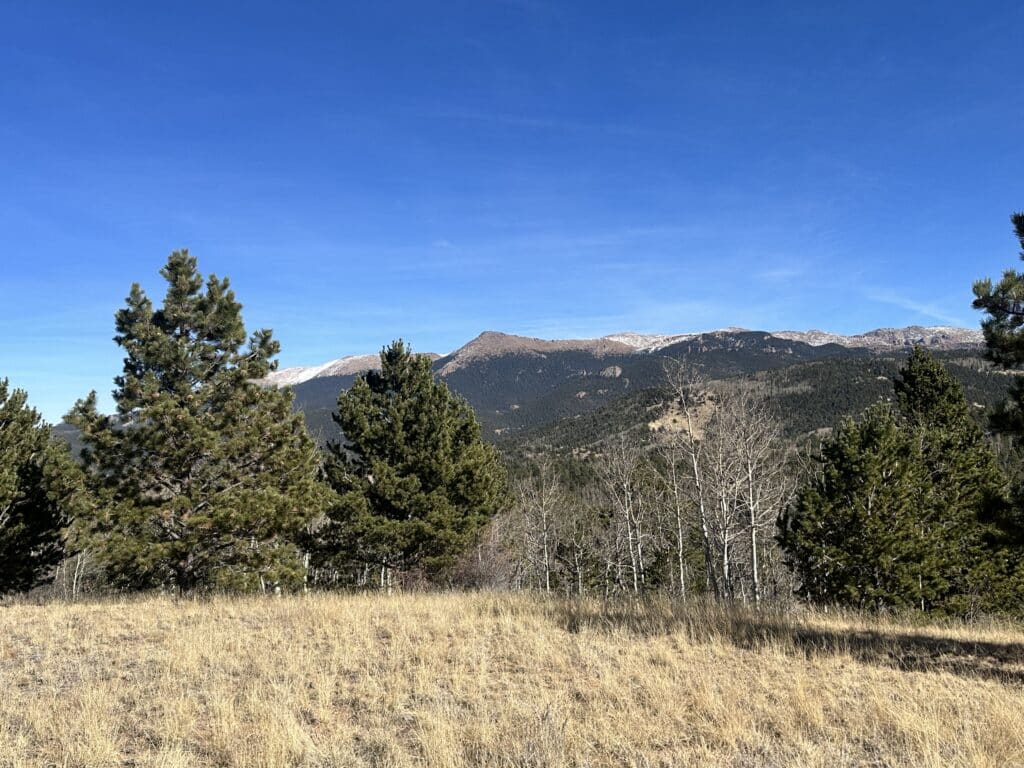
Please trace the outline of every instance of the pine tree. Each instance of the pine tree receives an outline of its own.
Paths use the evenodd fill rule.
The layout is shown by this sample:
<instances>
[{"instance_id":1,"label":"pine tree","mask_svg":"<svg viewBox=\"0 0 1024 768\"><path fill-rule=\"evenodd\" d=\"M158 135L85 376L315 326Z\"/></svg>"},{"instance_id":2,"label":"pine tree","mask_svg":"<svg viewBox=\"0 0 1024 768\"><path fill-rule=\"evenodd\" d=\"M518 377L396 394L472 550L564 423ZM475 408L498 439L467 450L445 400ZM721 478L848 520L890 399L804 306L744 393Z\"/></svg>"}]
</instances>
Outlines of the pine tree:
<instances>
[{"instance_id":1,"label":"pine tree","mask_svg":"<svg viewBox=\"0 0 1024 768\"><path fill-rule=\"evenodd\" d=\"M987 313L982 325L987 348L986 355L996 365L1004 370L1017 371L1024 369L1024 273L1007 268L998 284L987 278L974 283L973 289L975 296L973 307ZM1019 612L1024 612L1024 486L1018 481L1012 492L1014 502L994 521L998 530L999 542L1005 551L1012 553L1014 578L1010 581L1016 586L1005 591L1007 602L1015 602ZM996 432L1010 437L1017 451L1024 449L1024 377L1012 376L1007 397L990 417L990 426ZM1021 250L1018 255L1024 261L1024 211L1011 215L1011 222Z\"/></svg>"},{"instance_id":2,"label":"pine tree","mask_svg":"<svg viewBox=\"0 0 1024 768\"><path fill-rule=\"evenodd\" d=\"M934 607L952 613L966 613L978 608L990 611L1001 608L995 600L1009 564L1007 554L996 545L997 530L992 523L1004 513L1006 502L1005 482L994 452L986 442L960 384L936 359L921 348L916 347L894 383L900 415L905 427L917 436L930 480L930 494L922 504L921 529L941 567L942 576L945 586Z\"/></svg>"},{"instance_id":3,"label":"pine tree","mask_svg":"<svg viewBox=\"0 0 1024 768\"><path fill-rule=\"evenodd\" d=\"M785 551L785 561L799 579L798 594L812 602L867 608L908 608L930 603L942 588L938 567L919 532L918 510L922 499L928 495L929 481L918 442L905 431L888 405L878 405L869 410L860 422L847 418L823 445L817 474L799 489L795 502L780 518L779 541Z\"/></svg>"},{"instance_id":4,"label":"pine tree","mask_svg":"<svg viewBox=\"0 0 1024 768\"><path fill-rule=\"evenodd\" d=\"M292 413L290 392L256 385L272 369L279 346L268 330L259 330L247 338L240 307L227 280L211 275L205 283L188 251L173 252L161 272L168 285L163 305L157 310L137 283L132 287L125 307L116 314L116 343L126 351L122 376L115 378L116 415L103 417L97 410L95 393L78 403L68 418L83 431L85 465L103 511L92 520L90 544L114 584L130 588L166 587L186 591L209 588L249 590L296 586L304 580L306 564L296 542L325 505L327 493L318 479L320 458L299 414Z\"/></svg>"},{"instance_id":5,"label":"pine tree","mask_svg":"<svg viewBox=\"0 0 1024 768\"><path fill-rule=\"evenodd\" d=\"M822 451L820 475L805 485L783 521L781 540L802 583L803 594L811 600L880 607L908 607L959 614L1013 610L1006 598L1015 567L1011 553L1000 542L995 522L1006 508L1005 482L994 454L973 417L962 387L940 363L920 347L914 351L894 382L898 410L877 407L859 424L848 420ZM835 568L837 563L854 560L889 575L868 602L863 599L862 574Z\"/></svg>"},{"instance_id":6,"label":"pine tree","mask_svg":"<svg viewBox=\"0 0 1024 768\"><path fill-rule=\"evenodd\" d=\"M343 566L356 565L379 574L386 584L392 572L417 568L435 576L448 570L469 545L486 521L504 505L506 480L497 452L481 439L481 429L469 404L433 377L430 358L416 355L400 340L381 351L381 370L366 373L340 394L334 419L344 433L344 443L331 446L327 477L341 500L329 514L332 523L321 533L323 559Z\"/></svg>"},{"instance_id":7,"label":"pine tree","mask_svg":"<svg viewBox=\"0 0 1024 768\"><path fill-rule=\"evenodd\" d=\"M64 556L66 528L84 503L81 473L73 461L66 445L52 439L49 428L36 411L28 406L24 390L10 390L7 379L0 382L0 593L28 590L52 578L54 569Z\"/></svg>"},{"instance_id":8,"label":"pine tree","mask_svg":"<svg viewBox=\"0 0 1024 768\"><path fill-rule=\"evenodd\" d=\"M1000 367L1010 370L1024 369L1024 274L1008 268L999 283L993 284L991 279L978 280L973 287L975 298L973 306L989 315L981 324L987 348L986 356ZM999 431L1013 435L1019 440L1024 438L1024 380L1015 376L1011 382L1008 399L992 418L992 425ZM1020 258L1024 261L1024 213L1017 213L1010 217L1021 247Z\"/></svg>"}]
</instances>

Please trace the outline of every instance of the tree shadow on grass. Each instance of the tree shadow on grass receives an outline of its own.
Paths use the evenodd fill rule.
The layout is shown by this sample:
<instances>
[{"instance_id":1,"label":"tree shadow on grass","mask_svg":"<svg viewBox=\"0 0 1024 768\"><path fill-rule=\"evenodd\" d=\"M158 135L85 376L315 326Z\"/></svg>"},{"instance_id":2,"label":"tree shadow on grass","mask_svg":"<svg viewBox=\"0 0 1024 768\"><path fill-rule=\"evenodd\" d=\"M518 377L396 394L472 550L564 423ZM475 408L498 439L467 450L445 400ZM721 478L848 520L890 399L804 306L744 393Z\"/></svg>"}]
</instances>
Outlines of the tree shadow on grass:
<instances>
[{"instance_id":1,"label":"tree shadow on grass","mask_svg":"<svg viewBox=\"0 0 1024 768\"><path fill-rule=\"evenodd\" d=\"M757 612L741 607L726 607L709 604L635 603L563 603L556 611L563 626L572 633L585 629L647 636L680 633L694 644L716 640L729 642L738 648L754 651L771 648L802 655L808 659L825 656L848 655L857 661L904 671L925 672L946 672L966 677L1024 686L1024 643L960 639L947 636L919 634L888 627L846 630L825 626L810 619L773 612Z\"/></svg>"}]
</instances>

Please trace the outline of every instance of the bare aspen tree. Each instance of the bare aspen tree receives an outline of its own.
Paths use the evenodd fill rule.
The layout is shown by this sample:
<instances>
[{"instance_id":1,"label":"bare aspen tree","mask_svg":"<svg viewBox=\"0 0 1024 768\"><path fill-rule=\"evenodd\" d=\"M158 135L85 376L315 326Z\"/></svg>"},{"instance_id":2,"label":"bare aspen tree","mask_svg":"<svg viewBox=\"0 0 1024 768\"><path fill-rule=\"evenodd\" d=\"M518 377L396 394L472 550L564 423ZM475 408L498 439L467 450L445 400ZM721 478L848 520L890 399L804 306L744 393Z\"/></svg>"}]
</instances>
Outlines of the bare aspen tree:
<instances>
[{"instance_id":1,"label":"bare aspen tree","mask_svg":"<svg viewBox=\"0 0 1024 768\"><path fill-rule=\"evenodd\" d=\"M764 596L762 581L762 552L772 541L763 533L772 526L789 497L791 481L787 473L787 458L780 424L763 391L734 387L717 387L713 399L714 409L708 421L704 437L705 477L710 496L714 499L710 515L712 534L718 552L720 573L726 595L735 598L737 589L744 600L748 597L759 606ZM748 581L741 577L745 570ZM747 541L739 541L744 533Z\"/></svg>"},{"instance_id":2,"label":"bare aspen tree","mask_svg":"<svg viewBox=\"0 0 1024 768\"><path fill-rule=\"evenodd\" d=\"M632 591L639 594L646 585L646 564L645 549L654 536L654 504L650 494L651 488L648 463L639 442L621 434L606 450L598 462L598 472L616 523L621 532L628 555Z\"/></svg>"},{"instance_id":3,"label":"bare aspen tree","mask_svg":"<svg viewBox=\"0 0 1024 768\"><path fill-rule=\"evenodd\" d=\"M597 544L603 571L604 598L608 598L614 591L628 591L624 576L625 569L624 556L626 534L619 515L615 514L615 510L609 509L610 515L598 531L598 540ZM607 504L607 497L602 494L602 504Z\"/></svg>"},{"instance_id":4,"label":"bare aspen tree","mask_svg":"<svg viewBox=\"0 0 1024 768\"><path fill-rule=\"evenodd\" d=\"M588 499L566 495L565 500L565 507L557 522L560 545L556 555L566 573L566 592L583 596L585 588L585 573L596 548L602 523L597 512L596 505Z\"/></svg>"},{"instance_id":5,"label":"bare aspen tree","mask_svg":"<svg viewBox=\"0 0 1024 768\"><path fill-rule=\"evenodd\" d=\"M504 586L513 590L520 591L530 586L529 582L532 569L532 561L530 553L531 544L529 540L527 524L524 518L522 505L517 501L496 515L489 523L479 544L483 549L483 559L487 565L481 575L485 582L495 586Z\"/></svg>"},{"instance_id":6,"label":"bare aspen tree","mask_svg":"<svg viewBox=\"0 0 1024 768\"><path fill-rule=\"evenodd\" d=\"M763 598L760 553L763 546L761 533L775 524L781 510L788 501L792 485L786 469L786 455L783 446L782 427L763 393L747 390L732 396L730 405L736 412L734 423L738 430L735 439L739 448L740 468L744 490L742 502L745 508L749 537L751 586L755 605L760 605Z\"/></svg>"},{"instance_id":7,"label":"bare aspen tree","mask_svg":"<svg viewBox=\"0 0 1024 768\"><path fill-rule=\"evenodd\" d=\"M79 597L83 589L83 583L88 579L94 579L99 575L96 568L91 563L89 554L85 552L79 552L61 561L56 568L52 588L62 599L74 601Z\"/></svg>"},{"instance_id":8,"label":"bare aspen tree","mask_svg":"<svg viewBox=\"0 0 1024 768\"><path fill-rule=\"evenodd\" d=\"M495 516L483 531L477 544L473 570L470 575L471 581L474 585L517 590L523 590L528 571L516 509L512 506Z\"/></svg>"},{"instance_id":9,"label":"bare aspen tree","mask_svg":"<svg viewBox=\"0 0 1024 768\"><path fill-rule=\"evenodd\" d=\"M684 577L684 546L687 520L695 516L700 532L704 558L706 588L717 598L722 596L716 569L707 504L708 493L704 452L699 430L702 409L707 407L707 381L695 367L678 360L667 360L664 368L671 395L680 415L680 430L670 430L661 444L667 472L667 492L675 524L675 542L681 585ZM692 504L693 515L687 514L687 508ZM683 474L684 463L689 476Z\"/></svg>"},{"instance_id":10,"label":"bare aspen tree","mask_svg":"<svg viewBox=\"0 0 1024 768\"><path fill-rule=\"evenodd\" d=\"M734 567L735 556L734 545L742 530L741 496L742 492L741 459L736 437L742 428L737 420L738 414L718 397L712 417L708 420L702 441L703 472L707 494L710 500L708 507L708 521L718 558L718 569L721 582L721 595L730 599L735 596Z\"/></svg>"},{"instance_id":11,"label":"bare aspen tree","mask_svg":"<svg viewBox=\"0 0 1024 768\"><path fill-rule=\"evenodd\" d=\"M691 478L687 472L679 441L672 436L662 441L659 450L662 458L661 477L663 492L663 505L666 509L665 521L666 531L673 544L675 557L673 582L680 597L685 599L687 595L687 571L685 558L688 533L695 519L690 505L691 487Z\"/></svg>"},{"instance_id":12,"label":"bare aspen tree","mask_svg":"<svg viewBox=\"0 0 1024 768\"><path fill-rule=\"evenodd\" d=\"M538 586L546 592L552 591L552 578L557 565L556 556L560 527L557 522L559 514L566 508L565 494L554 467L548 459L542 459L537 465L535 473L515 483L516 502L514 509L518 523L516 527L521 538L523 554L537 577Z\"/></svg>"},{"instance_id":13,"label":"bare aspen tree","mask_svg":"<svg viewBox=\"0 0 1024 768\"><path fill-rule=\"evenodd\" d=\"M645 454L639 468L636 485L637 495L633 510L632 520L639 566L641 586L645 589L648 585L647 572L647 564L654 559L662 543L660 535L661 529L658 515L662 505L660 494L660 486L655 480L653 468L646 455Z\"/></svg>"}]
</instances>

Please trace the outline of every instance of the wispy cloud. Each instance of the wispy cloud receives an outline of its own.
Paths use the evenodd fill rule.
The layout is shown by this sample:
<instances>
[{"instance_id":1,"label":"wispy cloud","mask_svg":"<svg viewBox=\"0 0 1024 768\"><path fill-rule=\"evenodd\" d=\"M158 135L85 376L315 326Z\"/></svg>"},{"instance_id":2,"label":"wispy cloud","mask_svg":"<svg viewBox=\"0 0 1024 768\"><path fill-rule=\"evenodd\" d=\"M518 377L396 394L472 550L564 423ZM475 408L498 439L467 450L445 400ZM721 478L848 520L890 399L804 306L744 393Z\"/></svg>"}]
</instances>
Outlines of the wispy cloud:
<instances>
[{"instance_id":1,"label":"wispy cloud","mask_svg":"<svg viewBox=\"0 0 1024 768\"><path fill-rule=\"evenodd\" d=\"M965 318L956 316L950 313L945 309L932 303L922 302L908 296L897 294L893 292L869 289L864 292L865 299L897 307L912 312L925 318L940 322L945 325L958 326L966 324Z\"/></svg>"},{"instance_id":2,"label":"wispy cloud","mask_svg":"<svg viewBox=\"0 0 1024 768\"><path fill-rule=\"evenodd\" d=\"M461 122L485 123L513 128L571 133L595 133L633 137L672 136L672 132L633 124L613 123L539 115L485 112L469 110L452 110L424 116Z\"/></svg>"},{"instance_id":3,"label":"wispy cloud","mask_svg":"<svg viewBox=\"0 0 1024 768\"><path fill-rule=\"evenodd\" d=\"M779 266L760 271L756 275L758 279L770 282L786 282L800 277L805 274L804 268L796 266Z\"/></svg>"}]
</instances>

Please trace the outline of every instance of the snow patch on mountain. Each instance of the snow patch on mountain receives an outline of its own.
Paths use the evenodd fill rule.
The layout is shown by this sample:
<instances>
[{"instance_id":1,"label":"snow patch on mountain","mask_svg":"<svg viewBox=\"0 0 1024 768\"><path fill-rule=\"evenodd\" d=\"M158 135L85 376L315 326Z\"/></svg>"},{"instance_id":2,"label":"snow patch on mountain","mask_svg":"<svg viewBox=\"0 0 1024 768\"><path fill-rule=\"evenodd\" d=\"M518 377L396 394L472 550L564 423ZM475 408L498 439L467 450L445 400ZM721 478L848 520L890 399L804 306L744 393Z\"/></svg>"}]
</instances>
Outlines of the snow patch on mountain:
<instances>
[{"instance_id":1,"label":"snow patch on mountain","mask_svg":"<svg viewBox=\"0 0 1024 768\"><path fill-rule=\"evenodd\" d=\"M338 376L353 375L380 368L380 357L376 354L349 356L327 362L319 366L297 367L291 367L272 372L262 381L275 386L293 386L315 378Z\"/></svg>"},{"instance_id":2,"label":"snow patch on mountain","mask_svg":"<svg viewBox=\"0 0 1024 768\"><path fill-rule=\"evenodd\" d=\"M983 344L984 340L981 330L942 326L911 326L904 328L882 328L860 334L846 336L819 330L799 331L781 331L770 334L786 340L799 341L815 346L834 344L852 348L883 349L894 349L918 346L935 349L949 349Z\"/></svg>"}]
</instances>

